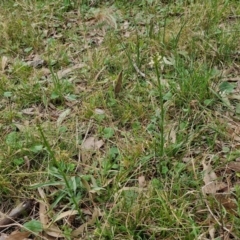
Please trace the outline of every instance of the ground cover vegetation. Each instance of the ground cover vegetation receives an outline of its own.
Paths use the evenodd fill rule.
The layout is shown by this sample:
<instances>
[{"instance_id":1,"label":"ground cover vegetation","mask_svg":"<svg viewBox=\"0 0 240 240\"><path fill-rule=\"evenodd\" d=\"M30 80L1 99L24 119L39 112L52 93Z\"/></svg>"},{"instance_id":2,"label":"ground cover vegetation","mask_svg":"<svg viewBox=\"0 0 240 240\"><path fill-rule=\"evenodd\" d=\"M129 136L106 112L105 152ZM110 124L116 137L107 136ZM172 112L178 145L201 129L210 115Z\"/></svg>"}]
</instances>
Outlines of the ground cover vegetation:
<instances>
[{"instance_id":1,"label":"ground cover vegetation","mask_svg":"<svg viewBox=\"0 0 240 240\"><path fill-rule=\"evenodd\" d=\"M240 168L240 107L239 48L240 4L233 0L178 0L174 1L146 0L131 1L59 0L1 0L0 5L0 196L0 223L1 239L122 239L240 239L240 190L239 186Z\"/></svg>"}]
</instances>

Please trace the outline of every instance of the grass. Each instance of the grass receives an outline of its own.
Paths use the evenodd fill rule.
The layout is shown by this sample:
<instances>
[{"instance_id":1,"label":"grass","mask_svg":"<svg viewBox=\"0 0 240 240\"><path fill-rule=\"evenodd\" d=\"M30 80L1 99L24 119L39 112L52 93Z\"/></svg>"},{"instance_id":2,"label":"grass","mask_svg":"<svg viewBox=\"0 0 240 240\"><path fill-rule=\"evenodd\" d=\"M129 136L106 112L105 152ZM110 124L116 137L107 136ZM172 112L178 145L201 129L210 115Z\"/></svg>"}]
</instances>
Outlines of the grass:
<instances>
[{"instance_id":1,"label":"grass","mask_svg":"<svg viewBox=\"0 0 240 240\"><path fill-rule=\"evenodd\" d=\"M239 227L239 175L237 167L229 168L230 163L237 165L239 156L239 100L238 96L239 46L239 18L240 8L237 1L216 0L210 1L73 1L69 0L41 1L14 0L0 2L1 60L0 83L0 131L2 140L0 144L0 200L1 212L7 212L24 199L34 199L35 209L20 221L23 230L26 226L38 240L48 236L50 226L58 230L59 236L65 239L219 239L240 238ZM215 179L206 180L209 174L204 163L212 168L218 183L226 184L228 188L215 186L206 194L203 189ZM41 218L43 202L47 206L47 223ZM34 224L40 224L40 229L33 228ZM14 229L10 228L5 231L10 234ZM72 215L68 210L77 210Z\"/></svg>"}]
</instances>

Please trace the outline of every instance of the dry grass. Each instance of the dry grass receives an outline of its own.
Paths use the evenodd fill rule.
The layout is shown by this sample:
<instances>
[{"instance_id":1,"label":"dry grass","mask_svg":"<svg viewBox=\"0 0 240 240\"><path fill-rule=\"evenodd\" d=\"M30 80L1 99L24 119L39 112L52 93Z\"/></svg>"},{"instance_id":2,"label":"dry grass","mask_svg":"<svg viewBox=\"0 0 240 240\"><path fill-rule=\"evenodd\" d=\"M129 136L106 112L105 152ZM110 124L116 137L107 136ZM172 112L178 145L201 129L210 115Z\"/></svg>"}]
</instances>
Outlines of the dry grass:
<instances>
[{"instance_id":1,"label":"dry grass","mask_svg":"<svg viewBox=\"0 0 240 240\"><path fill-rule=\"evenodd\" d=\"M0 189L1 211L6 213L19 202L28 199L33 199L34 206L28 215L20 218L18 228L28 228L34 240L48 238L53 228L57 229L59 237L67 239L239 239L239 208L238 204L239 150L239 60L238 31L240 9L236 1L174 1L167 3L156 1L117 1L113 2L75 1L34 1L0 2L1 59L0 84L0 128L2 140L0 144ZM14 226L3 230L10 235Z\"/></svg>"}]
</instances>

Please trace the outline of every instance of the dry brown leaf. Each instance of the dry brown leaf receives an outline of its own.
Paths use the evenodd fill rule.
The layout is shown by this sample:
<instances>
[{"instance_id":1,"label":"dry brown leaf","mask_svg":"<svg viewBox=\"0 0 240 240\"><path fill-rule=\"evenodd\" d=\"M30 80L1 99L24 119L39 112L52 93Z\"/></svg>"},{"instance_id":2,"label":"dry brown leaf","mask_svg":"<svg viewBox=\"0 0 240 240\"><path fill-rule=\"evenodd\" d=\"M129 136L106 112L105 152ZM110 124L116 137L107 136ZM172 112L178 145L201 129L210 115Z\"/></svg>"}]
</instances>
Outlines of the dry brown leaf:
<instances>
[{"instance_id":1,"label":"dry brown leaf","mask_svg":"<svg viewBox=\"0 0 240 240\"><path fill-rule=\"evenodd\" d=\"M217 176L213 170L211 165L210 164L206 165L203 161L202 166L203 164L204 175L203 179L205 184L207 184L215 180L217 180Z\"/></svg>"},{"instance_id":2,"label":"dry brown leaf","mask_svg":"<svg viewBox=\"0 0 240 240\"><path fill-rule=\"evenodd\" d=\"M65 77L69 74L75 70L82 68L86 66L86 64L82 63L78 64L77 64L73 66L63 70L58 71L57 73L57 77L60 79Z\"/></svg>"},{"instance_id":3,"label":"dry brown leaf","mask_svg":"<svg viewBox=\"0 0 240 240\"><path fill-rule=\"evenodd\" d=\"M82 144L82 149L89 150L95 150L100 149L103 145L104 144L103 140L99 140L97 141L94 137L90 137L86 139Z\"/></svg>"},{"instance_id":4,"label":"dry brown leaf","mask_svg":"<svg viewBox=\"0 0 240 240\"><path fill-rule=\"evenodd\" d=\"M90 150L95 148L95 138L94 137L90 137L86 139L82 144L82 149Z\"/></svg>"},{"instance_id":5,"label":"dry brown leaf","mask_svg":"<svg viewBox=\"0 0 240 240\"><path fill-rule=\"evenodd\" d=\"M203 193L208 194L216 194L218 191L227 187L227 184L226 184L222 182L218 182L217 180L217 176L213 170L211 165L210 164L206 165L204 162L202 163L204 172L203 180L205 184L202 188Z\"/></svg>"},{"instance_id":6,"label":"dry brown leaf","mask_svg":"<svg viewBox=\"0 0 240 240\"><path fill-rule=\"evenodd\" d=\"M6 68L8 63L8 58L5 56L3 56L1 62L1 66L3 72Z\"/></svg>"},{"instance_id":7,"label":"dry brown leaf","mask_svg":"<svg viewBox=\"0 0 240 240\"><path fill-rule=\"evenodd\" d=\"M81 178L81 181L83 185L87 190L89 193L91 190L91 188L88 182L86 182L88 181L83 178Z\"/></svg>"},{"instance_id":8,"label":"dry brown leaf","mask_svg":"<svg viewBox=\"0 0 240 240\"><path fill-rule=\"evenodd\" d=\"M33 200L27 200L24 202L19 204L18 206L11 210L11 212L7 215L0 219L0 228L3 229L7 227L6 225L7 225L13 222L14 220L15 219L20 216L24 214L23 213L29 212L32 206L33 202Z\"/></svg>"},{"instance_id":9,"label":"dry brown leaf","mask_svg":"<svg viewBox=\"0 0 240 240\"><path fill-rule=\"evenodd\" d=\"M63 212L57 216L54 220L54 222L56 222L62 219L70 216L77 215L78 213L78 211L76 210L70 210Z\"/></svg>"},{"instance_id":10,"label":"dry brown leaf","mask_svg":"<svg viewBox=\"0 0 240 240\"><path fill-rule=\"evenodd\" d=\"M236 172L240 172L240 161L235 161L237 162L230 162L227 166L227 167Z\"/></svg>"},{"instance_id":11,"label":"dry brown leaf","mask_svg":"<svg viewBox=\"0 0 240 240\"><path fill-rule=\"evenodd\" d=\"M213 182L210 182L204 186L202 188L203 193L208 194L215 194L219 191L227 187L227 185L225 183L221 182L217 183L219 182L211 181Z\"/></svg>"},{"instance_id":12,"label":"dry brown leaf","mask_svg":"<svg viewBox=\"0 0 240 240\"><path fill-rule=\"evenodd\" d=\"M67 109L60 114L57 120L57 127L59 127L66 118L71 112L71 109L69 108Z\"/></svg>"},{"instance_id":13,"label":"dry brown leaf","mask_svg":"<svg viewBox=\"0 0 240 240\"><path fill-rule=\"evenodd\" d=\"M45 76L45 77L49 75L50 73L51 75L51 71L47 68L43 68L45 67L41 68L41 71L40 69L41 76Z\"/></svg>"},{"instance_id":14,"label":"dry brown leaf","mask_svg":"<svg viewBox=\"0 0 240 240\"><path fill-rule=\"evenodd\" d=\"M49 224L49 220L47 214L48 208L46 204L41 202L39 204L39 218L42 225L44 229L47 228L48 224Z\"/></svg>"},{"instance_id":15,"label":"dry brown leaf","mask_svg":"<svg viewBox=\"0 0 240 240\"><path fill-rule=\"evenodd\" d=\"M138 179L139 187L142 188L146 187L146 183L145 176L139 176Z\"/></svg>"},{"instance_id":16,"label":"dry brown leaf","mask_svg":"<svg viewBox=\"0 0 240 240\"><path fill-rule=\"evenodd\" d=\"M95 149L99 149L104 145L104 141L103 140L99 140L95 142Z\"/></svg>"},{"instance_id":17,"label":"dry brown leaf","mask_svg":"<svg viewBox=\"0 0 240 240\"><path fill-rule=\"evenodd\" d=\"M9 236L7 234L1 233L0 236L0 240L7 240L5 239Z\"/></svg>"},{"instance_id":18,"label":"dry brown leaf","mask_svg":"<svg viewBox=\"0 0 240 240\"><path fill-rule=\"evenodd\" d=\"M214 240L215 239L214 235L215 237L215 233L216 231L214 225L210 225L208 229L208 230L211 240Z\"/></svg>"},{"instance_id":19,"label":"dry brown leaf","mask_svg":"<svg viewBox=\"0 0 240 240\"><path fill-rule=\"evenodd\" d=\"M30 115L34 115L35 114L34 110L36 109L33 108L28 108L24 109L21 111L23 114Z\"/></svg>"},{"instance_id":20,"label":"dry brown leaf","mask_svg":"<svg viewBox=\"0 0 240 240\"><path fill-rule=\"evenodd\" d=\"M169 135L169 139L171 143L176 143L176 131L173 127L170 131Z\"/></svg>"},{"instance_id":21,"label":"dry brown leaf","mask_svg":"<svg viewBox=\"0 0 240 240\"><path fill-rule=\"evenodd\" d=\"M122 86L122 77L123 71L121 71L118 75L117 80L116 78L116 83L114 91L115 95L115 97L117 97L121 90Z\"/></svg>"},{"instance_id":22,"label":"dry brown leaf","mask_svg":"<svg viewBox=\"0 0 240 240\"><path fill-rule=\"evenodd\" d=\"M31 233L27 232L14 232L5 239L7 240L23 240L27 238Z\"/></svg>"},{"instance_id":23,"label":"dry brown leaf","mask_svg":"<svg viewBox=\"0 0 240 240\"><path fill-rule=\"evenodd\" d=\"M20 132L24 132L26 130L26 126L22 125L23 124L14 123L14 125Z\"/></svg>"},{"instance_id":24,"label":"dry brown leaf","mask_svg":"<svg viewBox=\"0 0 240 240\"><path fill-rule=\"evenodd\" d=\"M221 194L216 194L215 197L218 202L226 209L229 213L236 214L237 210L237 205L235 201L230 197L230 194L219 193Z\"/></svg>"},{"instance_id":25,"label":"dry brown leaf","mask_svg":"<svg viewBox=\"0 0 240 240\"><path fill-rule=\"evenodd\" d=\"M77 237L82 234L86 229L87 231L87 227L93 225L99 216L101 216L100 211L98 208L94 208L93 215L92 213L92 218L90 220L83 224L78 228L72 232L72 237Z\"/></svg>"},{"instance_id":26,"label":"dry brown leaf","mask_svg":"<svg viewBox=\"0 0 240 240\"><path fill-rule=\"evenodd\" d=\"M52 237L59 238L63 238L65 237L63 233L58 227L59 226L55 225L52 224L51 226L46 229L44 229L45 233L50 236Z\"/></svg>"},{"instance_id":27,"label":"dry brown leaf","mask_svg":"<svg viewBox=\"0 0 240 240\"><path fill-rule=\"evenodd\" d=\"M39 68L39 67L43 66L44 62L44 61L41 57L40 55L36 54L32 61L29 61L28 60L27 65L35 68Z\"/></svg>"},{"instance_id":28,"label":"dry brown leaf","mask_svg":"<svg viewBox=\"0 0 240 240\"><path fill-rule=\"evenodd\" d=\"M86 215L92 215L92 212L88 209L86 209L82 208L81 211L83 213Z\"/></svg>"},{"instance_id":29,"label":"dry brown leaf","mask_svg":"<svg viewBox=\"0 0 240 240\"><path fill-rule=\"evenodd\" d=\"M40 202L39 205L39 214L40 222L41 222L45 233L49 236L57 238L61 237L64 238L64 234L62 232L58 227L58 226L52 223L50 223L50 219L48 218L47 214L48 210L48 206L47 203ZM43 200L46 201L46 196L42 188L38 188L38 191ZM50 227L49 225L50 224Z\"/></svg>"}]
</instances>

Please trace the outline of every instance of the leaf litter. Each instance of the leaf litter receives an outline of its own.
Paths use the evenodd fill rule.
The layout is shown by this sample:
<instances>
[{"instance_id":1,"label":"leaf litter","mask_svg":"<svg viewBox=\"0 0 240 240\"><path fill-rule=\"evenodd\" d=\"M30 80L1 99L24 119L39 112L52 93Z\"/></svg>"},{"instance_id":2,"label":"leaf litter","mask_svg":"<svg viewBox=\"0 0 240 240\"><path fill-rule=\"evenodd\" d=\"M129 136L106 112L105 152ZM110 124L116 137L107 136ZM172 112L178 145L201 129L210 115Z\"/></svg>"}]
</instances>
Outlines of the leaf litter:
<instances>
[{"instance_id":1,"label":"leaf litter","mask_svg":"<svg viewBox=\"0 0 240 240\"><path fill-rule=\"evenodd\" d=\"M227 209L234 208L230 200L229 202L229 185L222 181L219 173L217 169L213 169L210 163L204 163L202 164L204 169L203 176L204 185L202 189L204 194L213 196ZM108 9L105 11L95 11L93 17L86 20L87 24L96 26L104 23L105 25L100 31L94 29L93 33L85 35L89 38L89 42L94 41L96 42L98 46L101 44L108 28L112 28L116 30L118 28L118 24L113 12ZM85 139L80 147L80 151L98 151L104 144L104 142L94 137L89 137ZM82 234L86 230L88 225L92 225L97 218L101 215L95 207L94 210L88 212L92 219L83 224L75 231L75 235L78 236ZM58 71L57 75L59 79L67 77L74 71L82 68L86 66L76 64L78 65ZM124 187L118 192L132 190L141 191L141 188L146 188L146 181L145 176L142 175L137 178L138 182L138 188L132 187ZM54 118L57 121L57 125L60 126L71 112L69 109L60 113L53 109L51 112L56 111ZM28 64L34 68L42 67L44 63L42 62L41 57L36 56ZM55 222L74 215L74 211L68 210L61 213L55 218ZM122 91L122 77L118 77L114 91L116 96ZM227 168L235 172L239 171L239 165L237 161L226 164ZM45 215L49 214L49 207L47 203L40 202L40 212ZM176 143L176 129L173 128L169 133L168 141L172 143ZM123 28L126 32L124 37L128 37L132 34L128 30L130 25L128 21L123 21ZM228 104L231 105L231 99L239 100L236 95L226 96ZM144 78L147 76L134 64L135 71L142 77ZM50 221L51 217L50 216L44 219L40 217L42 223L45 227ZM63 35L54 31L52 37L61 39ZM38 114L31 110L22 113L29 116ZM104 114L104 110L97 109L93 112L96 114ZM2 70L6 69L7 62L5 64L2 57ZM94 77L96 82L103 70L102 70ZM239 137L234 133L233 139L239 142ZM214 238L213 230L209 230L210 236ZM46 69L46 76L50 74L49 69ZM91 188L86 180L88 185L87 189L91 192ZM223 192L227 197L223 197L219 192ZM235 81L234 78L225 80L228 81ZM48 118L47 114L44 118Z\"/></svg>"}]
</instances>

